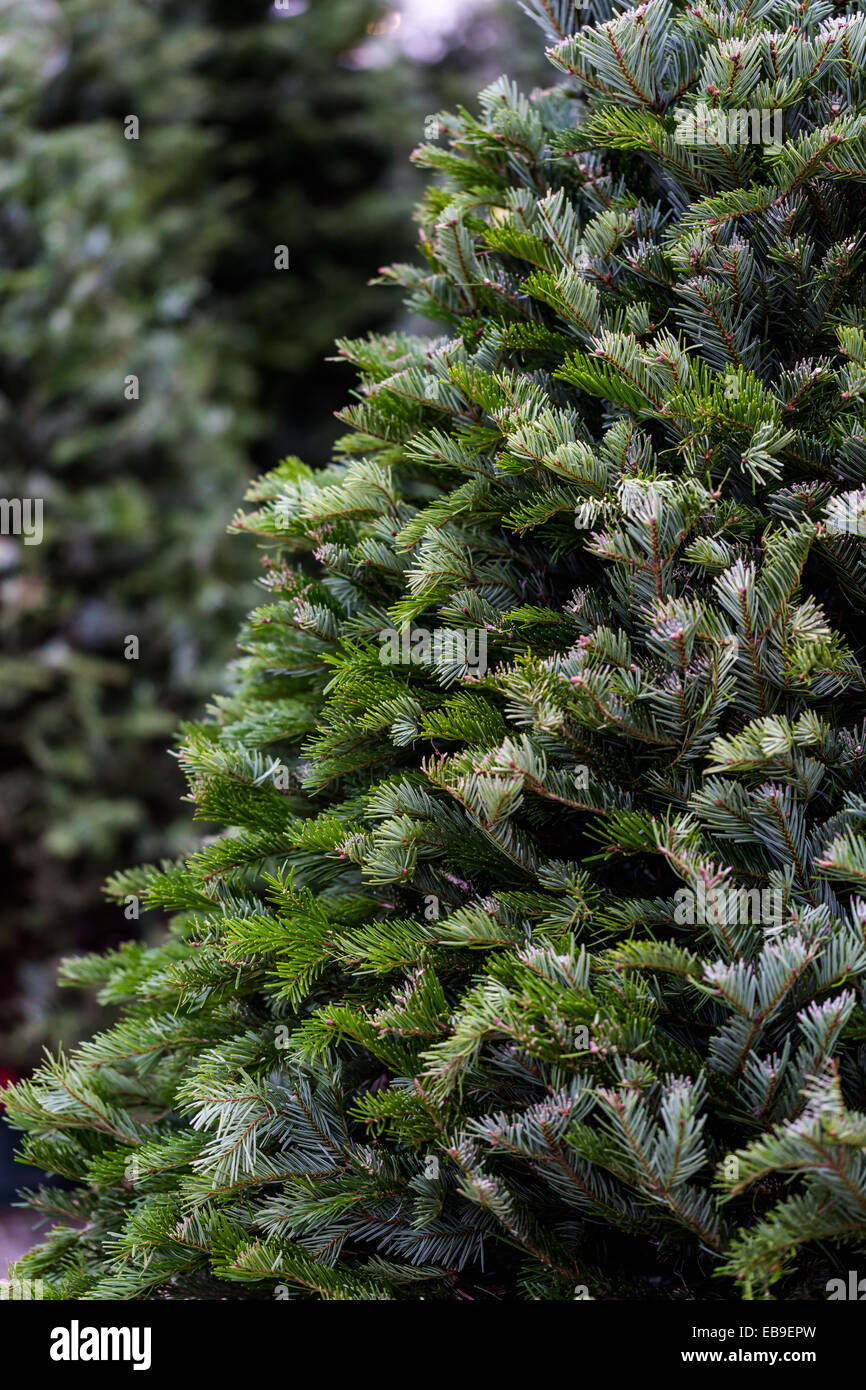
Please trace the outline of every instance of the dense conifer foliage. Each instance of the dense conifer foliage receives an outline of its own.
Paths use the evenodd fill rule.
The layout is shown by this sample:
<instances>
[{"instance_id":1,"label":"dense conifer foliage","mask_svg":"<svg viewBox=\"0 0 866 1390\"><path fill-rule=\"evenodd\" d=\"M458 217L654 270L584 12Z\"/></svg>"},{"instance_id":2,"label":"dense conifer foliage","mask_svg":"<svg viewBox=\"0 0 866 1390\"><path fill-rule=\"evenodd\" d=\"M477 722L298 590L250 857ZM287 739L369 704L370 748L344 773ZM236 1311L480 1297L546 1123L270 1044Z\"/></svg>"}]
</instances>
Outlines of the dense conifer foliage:
<instances>
[{"instance_id":1,"label":"dense conifer foliage","mask_svg":"<svg viewBox=\"0 0 866 1390\"><path fill-rule=\"evenodd\" d=\"M552 64L551 85L527 98L502 78L415 155L435 176L419 214L421 261L387 271L434 333L340 341L359 381L334 465L319 474L292 457L257 483L237 527L266 544L265 601L248 619L231 692L186 731L180 754L198 817L227 827L187 861L118 875L111 889L175 913L167 941L67 963L66 976L123 1005L122 1022L17 1088L8 1105L31 1159L74 1180L70 1194L35 1196L54 1222L43 1247L21 1265L62 1298L276 1296L325 1299L822 1298L866 1226L866 900L866 790L862 616L866 593L866 342L864 266L866 19L858 5L651 3L611 10L535 0Z\"/></svg>"}]
</instances>

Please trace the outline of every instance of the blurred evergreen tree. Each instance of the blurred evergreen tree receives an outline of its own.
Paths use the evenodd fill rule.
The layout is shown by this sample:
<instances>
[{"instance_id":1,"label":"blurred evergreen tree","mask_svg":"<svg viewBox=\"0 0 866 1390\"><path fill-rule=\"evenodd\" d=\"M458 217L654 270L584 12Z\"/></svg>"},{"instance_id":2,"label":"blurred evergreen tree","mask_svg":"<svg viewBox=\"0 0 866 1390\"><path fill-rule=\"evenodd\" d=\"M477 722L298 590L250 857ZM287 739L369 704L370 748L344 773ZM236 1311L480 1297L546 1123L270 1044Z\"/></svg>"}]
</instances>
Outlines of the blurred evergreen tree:
<instances>
[{"instance_id":1,"label":"blurred evergreen tree","mask_svg":"<svg viewBox=\"0 0 866 1390\"><path fill-rule=\"evenodd\" d=\"M43 543L0 535L0 857L7 892L0 942L0 1035L17 1032L2 1054L13 1063L45 1036L55 952L126 936L131 924L101 900L100 882L117 863L177 851L190 837L177 805L184 786L165 750L176 726L214 685L248 598L249 559L223 539L233 508L260 460L301 444L313 460L331 444L330 415L346 391L338 370L323 363L337 329L375 327L389 308L365 281L408 241L404 200L389 171L418 135L402 118L407 88L397 74L362 71L347 61L383 10L374 0L329 0L281 11L261 0L120 0L8 0L0 6L0 184L0 497L43 499ZM74 1013L54 1016L54 1034L74 1031ZM289 250L289 273L275 268L278 245ZM140 641L137 661L123 656L130 634Z\"/></svg>"}]
</instances>

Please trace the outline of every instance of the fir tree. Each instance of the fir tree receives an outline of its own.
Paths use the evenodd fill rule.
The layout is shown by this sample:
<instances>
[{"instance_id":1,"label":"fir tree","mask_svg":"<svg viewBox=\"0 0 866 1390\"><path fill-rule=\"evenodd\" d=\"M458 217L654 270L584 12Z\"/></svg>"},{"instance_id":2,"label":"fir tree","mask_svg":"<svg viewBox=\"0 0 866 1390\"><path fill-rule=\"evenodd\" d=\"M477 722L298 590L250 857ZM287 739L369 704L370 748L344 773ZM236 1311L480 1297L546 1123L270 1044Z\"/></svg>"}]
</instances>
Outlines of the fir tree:
<instances>
[{"instance_id":1,"label":"fir tree","mask_svg":"<svg viewBox=\"0 0 866 1390\"><path fill-rule=\"evenodd\" d=\"M820 1298L866 1232L866 801L861 624L866 595L864 238L866 18L860 7L768 0L719 7L655 1L615 11L534 0L561 81L526 98L503 78L482 93L480 114L442 115L446 136L415 155L436 177L419 212L423 261L386 272L440 336L391 335L339 342L360 378L335 463L321 475L290 458L256 484L235 528L264 539L266 601L249 617L231 692L186 731L180 754L198 817L227 827L187 861L117 875L110 890L175 912L166 943L67 962L64 976L123 1006L122 1021L15 1089L8 1106L31 1160L74 1181L71 1193L32 1196L54 1223L43 1246L19 1266L62 1298L276 1296L327 1299L730 1297ZM761 114L780 111L782 139L764 138Z\"/></svg>"}]
</instances>

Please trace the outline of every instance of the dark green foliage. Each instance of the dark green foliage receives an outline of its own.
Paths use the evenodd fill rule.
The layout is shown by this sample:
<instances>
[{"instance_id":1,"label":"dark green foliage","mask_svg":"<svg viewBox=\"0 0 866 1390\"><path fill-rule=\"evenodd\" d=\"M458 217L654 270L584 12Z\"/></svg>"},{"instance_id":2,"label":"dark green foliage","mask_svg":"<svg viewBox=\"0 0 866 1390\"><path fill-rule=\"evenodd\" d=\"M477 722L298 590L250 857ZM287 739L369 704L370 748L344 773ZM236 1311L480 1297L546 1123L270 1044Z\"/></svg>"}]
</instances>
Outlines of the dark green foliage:
<instances>
[{"instance_id":1,"label":"dark green foliage","mask_svg":"<svg viewBox=\"0 0 866 1390\"><path fill-rule=\"evenodd\" d=\"M825 1297L826 1281L863 1249L866 1224L866 802L862 648L866 353L864 259L866 19L858 7L770 0L720 9L653 1L570 35L583 12L541 1L529 6L564 33L550 54L565 81L527 100L503 79L416 157L439 175L421 210L423 264L391 272L442 335L341 342L361 378L336 463L321 475L290 458L253 488L255 510L237 523L269 545L266 603L249 618L234 689L187 733L181 754L199 816L230 828L185 863L119 876L112 886L175 912L167 943L68 963L66 975L124 1006L122 1023L18 1088L9 1104L30 1158L76 1181L46 1245L20 1267L68 1297L192 1297L217 1291L330 1299L625 1298ZM785 108L782 145L677 141L678 107L695 120L709 97L715 109ZM451 632L417 660L382 661L389 628ZM452 649L466 632L486 637L489 669L472 669ZM759 892L758 921L713 890Z\"/></svg>"},{"instance_id":2,"label":"dark green foliage","mask_svg":"<svg viewBox=\"0 0 866 1390\"><path fill-rule=\"evenodd\" d=\"M332 415L346 391L337 368L323 364L337 331L381 323L390 306L364 283L387 257L411 242L390 172L404 96L399 75L351 71L339 64L381 10L376 0L337 0L282 19L266 0L245 0L243 10L211 0L70 0L36 7L28 0L2 8L0 252L0 495L44 499L44 541L37 547L2 537L2 754L0 829L9 894L0 948L3 988L26 996L31 1018L14 1045L26 1054L45 1032L44 989L9 964L73 944L95 946L131 930L115 907L100 909L100 883L116 864L181 850L192 838L177 805L184 786L165 750L181 719L197 711L218 680L249 598L254 556L225 540L226 524L258 461L295 447L326 457L334 435ZM290 247L291 271L275 269L275 245ZM139 637L140 659L124 659L124 637ZM140 400L126 399L130 374L139 377ZM130 114L139 120L138 139L125 139Z\"/></svg>"}]
</instances>

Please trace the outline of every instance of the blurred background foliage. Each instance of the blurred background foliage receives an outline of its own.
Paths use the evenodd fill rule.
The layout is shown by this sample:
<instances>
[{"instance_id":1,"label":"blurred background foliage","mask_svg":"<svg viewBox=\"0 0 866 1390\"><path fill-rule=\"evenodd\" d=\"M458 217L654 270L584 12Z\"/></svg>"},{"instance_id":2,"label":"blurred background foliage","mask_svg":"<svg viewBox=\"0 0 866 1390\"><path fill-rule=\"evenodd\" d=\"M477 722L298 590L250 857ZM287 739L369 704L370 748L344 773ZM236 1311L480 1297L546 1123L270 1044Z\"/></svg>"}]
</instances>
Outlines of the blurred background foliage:
<instances>
[{"instance_id":1,"label":"blurred background foliage","mask_svg":"<svg viewBox=\"0 0 866 1390\"><path fill-rule=\"evenodd\" d=\"M54 989L56 958L72 950L96 950L140 932L101 895L104 878L121 866L178 854L201 836L181 798L185 786L167 749L179 724L219 688L239 620L254 602L255 550L225 532L250 478L293 452L315 465L327 458L352 381L327 360L336 336L354 336L402 314L395 296L368 283L383 264L413 255L412 203L420 187L408 158L432 112L464 102L505 69L529 86L538 81L535 31L512 0L242 0L0 0L0 497L44 498L44 540L38 546L0 535L0 1070L25 1071L45 1044L70 1043L93 1028L81 999ZM128 635L139 637L139 660L123 658ZM278 245L289 248L290 270L274 268ZM139 400L127 400L129 377L138 377ZM138 139L128 139L129 115L138 118ZM524 34L533 76L521 67Z\"/></svg>"},{"instance_id":2,"label":"blurred background foliage","mask_svg":"<svg viewBox=\"0 0 866 1390\"><path fill-rule=\"evenodd\" d=\"M44 497L45 538L39 547L1 536L0 807L4 894L0 955L3 1061L22 1062L45 1039L67 1034L74 1021L59 1009L52 982L55 955L71 947L89 949L135 930L102 901L100 884L112 867L177 852L193 833L180 778L165 751L176 727L218 685L239 617L250 605L255 554L224 534L250 476L290 449L326 449L331 413L346 395L339 369L322 363L336 333L369 327L391 307L365 283L384 260L407 249L409 188L392 177L408 150L406 73L394 62L384 74L340 63L383 14L370 0L327 0L327 22L313 9L282 19L269 4L146 0L20 0L0 8L0 490L4 497ZM274 269L277 244L290 247L290 272ZM139 636L140 660L124 660L124 637ZM125 400L125 380L138 376L140 400ZM139 117L139 139L124 138L130 114Z\"/></svg>"}]
</instances>

